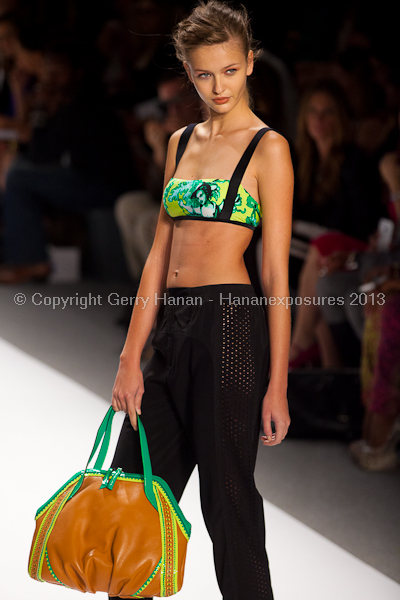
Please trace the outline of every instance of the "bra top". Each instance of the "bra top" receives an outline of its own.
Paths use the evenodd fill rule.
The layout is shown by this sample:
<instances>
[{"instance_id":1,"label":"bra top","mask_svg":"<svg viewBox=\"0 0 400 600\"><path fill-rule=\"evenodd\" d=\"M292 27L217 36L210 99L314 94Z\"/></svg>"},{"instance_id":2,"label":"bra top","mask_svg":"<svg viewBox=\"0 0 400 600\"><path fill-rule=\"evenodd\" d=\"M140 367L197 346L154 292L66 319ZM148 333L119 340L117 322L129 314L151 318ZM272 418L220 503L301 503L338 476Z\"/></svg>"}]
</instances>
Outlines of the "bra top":
<instances>
[{"instance_id":1,"label":"bra top","mask_svg":"<svg viewBox=\"0 0 400 600\"><path fill-rule=\"evenodd\" d=\"M163 196L163 203L167 214L175 220L212 220L232 223L247 227L253 230L258 226L262 216L261 206L245 189L241 184L241 180L259 141L266 132L270 130L277 131L270 128L262 128L255 135L242 156L230 180L216 179L185 180L172 177L165 188ZM183 132L179 141L176 158L176 169L188 143L190 137L196 124L192 122Z\"/></svg>"}]
</instances>

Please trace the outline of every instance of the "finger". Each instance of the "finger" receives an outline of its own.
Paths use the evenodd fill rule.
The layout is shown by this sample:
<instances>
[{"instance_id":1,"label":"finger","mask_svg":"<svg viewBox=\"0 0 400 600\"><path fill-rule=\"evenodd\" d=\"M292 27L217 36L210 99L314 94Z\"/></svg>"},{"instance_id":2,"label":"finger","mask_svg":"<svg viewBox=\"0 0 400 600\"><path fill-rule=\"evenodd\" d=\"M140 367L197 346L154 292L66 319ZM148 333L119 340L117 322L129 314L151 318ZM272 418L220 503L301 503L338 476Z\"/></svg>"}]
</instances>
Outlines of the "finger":
<instances>
[{"instance_id":1,"label":"finger","mask_svg":"<svg viewBox=\"0 0 400 600\"><path fill-rule=\"evenodd\" d=\"M143 392L142 393L138 393L136 397L135 398L135 407L136 411L140 416L141 414L141 404L142 400Z\"/></svg>"},{"instance_id":2,"label":"finger","mask_svg":"<svg viewBox=\"0 0 400 600\"><path fill-rule=\"evenodd\" d=\"M112 403L112 404L114 408L116 411L117 412L121 410L122 410L122 408L120 400L118 394L114 393L113 392Z\"/></svg>"},{"instance_id":3,"label":"finger","mask_svg":"<svg viewBox=\"0 0 400 600\"><path fill-rule=\"evenodd\" d=\"M276 439L269 445L276 445L282 442L285 438L288 432L290 422L288 423L284 421L284 422L276 424Z\"/></svg>"},{"instance_id":4,"label":"finger","mask_svg":"<svg viewBox=\"0 0 400 600\"><path fill-rule=\"evenodd\" d=\"M129 414L130 421L133 428L136 432L138 430L137 419L137 415L136 410L132 411L131 411L127 414Z\"/></svg>"},{"instance_id":5,"label":"finger","mask_svg":"<svg viewBox=\"0 0 400 600\"><path fill-rule=\"evenodd\" d=\"M269 446L274 444L275 440L275 434L272 434L271 439L267 439L267 436L262 436L261 438L262 443L263 441L263 445L267 445Z\"/></svg>"},{"instance_id":6,"label":"finger","mask_svg":"<svg viewBox=\"0 0 400 600\"><path fill-rule=\"evenodd\" d=\"M276 422L275 425L275 440L270 444L272 445L276 445L280 443L281 443L286 431L286 427L284 423L282 422Z\"/></svg>"},{"instance_id":7,"label":"finger","mask_svg":"<svg viewBox=\"0 0 400 600\"><path fill-rule=\"evenodd\" d=\"M265 436L268 440L272 439L272 433L273 435L272 429L271 418L271 414L267 414L263 419L263 427Z\"/></svg>"}]
</instances>

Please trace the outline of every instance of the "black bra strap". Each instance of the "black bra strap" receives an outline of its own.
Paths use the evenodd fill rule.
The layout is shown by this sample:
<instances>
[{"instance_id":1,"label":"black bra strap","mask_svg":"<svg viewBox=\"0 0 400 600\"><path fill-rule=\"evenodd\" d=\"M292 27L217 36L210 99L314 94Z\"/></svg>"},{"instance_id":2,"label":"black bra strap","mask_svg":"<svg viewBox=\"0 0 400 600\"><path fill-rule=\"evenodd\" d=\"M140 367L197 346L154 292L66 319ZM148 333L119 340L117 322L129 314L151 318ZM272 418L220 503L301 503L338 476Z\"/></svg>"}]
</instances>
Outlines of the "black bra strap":
<instances>
[{"instance_id":1,"label":"black bra strap","mask_svg":"<svg viewBox=\"0 0 400 600\"><path fill-rule=\"evenodd\" d=\"M188 143L190 137L192 133L194 128L197 124L198 123L193 123L189 125L188 125L181 135L178 145L176 156L176 161L175 170L176 170L184 152Z\"/></svg>"},{"instance_id":2,"label":"black bra strap","mask_svg":"<svg viewBox=\"0 0 400 600\"><path fill-rule=\"evenodd\" d=\"M241 158L232 176L220 215L223 218L229 219L232 213L237 195L238 189L244 174L255 150L260 140L267 131L271 130L276 131L271 128L262 128L256 133Z\"/></svg>"}]
</instances>

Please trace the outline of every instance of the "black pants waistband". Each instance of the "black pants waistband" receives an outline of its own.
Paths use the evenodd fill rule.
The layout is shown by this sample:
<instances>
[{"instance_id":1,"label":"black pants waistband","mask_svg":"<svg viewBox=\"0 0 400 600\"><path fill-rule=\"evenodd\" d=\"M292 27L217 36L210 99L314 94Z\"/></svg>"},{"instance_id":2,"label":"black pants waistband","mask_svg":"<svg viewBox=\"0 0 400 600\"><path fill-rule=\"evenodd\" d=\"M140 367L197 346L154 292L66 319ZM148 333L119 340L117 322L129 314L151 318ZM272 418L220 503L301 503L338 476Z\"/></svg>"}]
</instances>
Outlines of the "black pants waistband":
<instances>
[{"instance_id":1,"label":"black pants waistband","mask_svg":"<svg viewBox=\"0 0 400 600\"><path fill-rule=\"evenodd\" d=\"M254 288L252 284L236 283L223 283L221 284L213 284L200 286L186 287L168 287L166 290L167 295L173 297L191 297L200 296L203 298L213 298L218 297L221 292L223 294L228 293L250 297L256 296Z\"/></svg>"}]
</instances>

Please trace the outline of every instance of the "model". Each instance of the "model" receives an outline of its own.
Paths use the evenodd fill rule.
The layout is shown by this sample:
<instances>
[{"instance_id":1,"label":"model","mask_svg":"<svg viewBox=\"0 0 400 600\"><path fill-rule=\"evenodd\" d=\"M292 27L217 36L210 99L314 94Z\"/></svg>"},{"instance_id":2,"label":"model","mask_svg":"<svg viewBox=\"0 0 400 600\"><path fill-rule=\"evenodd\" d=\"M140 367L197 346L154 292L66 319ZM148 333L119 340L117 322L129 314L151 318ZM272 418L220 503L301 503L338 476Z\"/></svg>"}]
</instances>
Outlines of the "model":
<instances>
[{"instance_id":1,"label":"model","mask_svg":"<svg viewBox=\"0 0 400 600\"><path fill-rule=\"evenodd\" d=\"M174 44L188 76L209 111L208 120L177 131L170 137L165 173L165 187L154 242L142 274L137 296L145 300L135 305L114 386L112 402L114 409L127 412L112 465L134 474L142 469L136 413L140 414L147 435L154 474L166 480L178 501L196 464L199 468L201 504L206 526L212 539L217 580L224 600L273 600L268 560L265 548L265 528L262 498L254 483L254 471L262 420L264 446L278 445L286 436L290 422L286 395L290 333L288 269L293 193L293 170L287 141L258 118L250 108L246 82L253 69L255 51L247 12L213 0L198 5L174 30ZM242 257L262 216L262 283L265 296L257 298ZM141 352L157 318L157 326L153 341L154 354L142 372L140 366Z\"/></svg>"}]
</instances>

